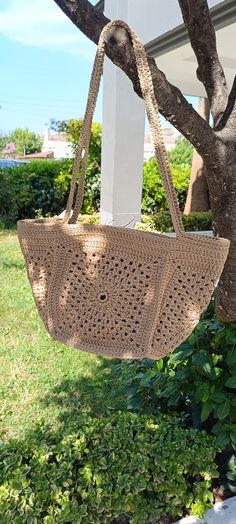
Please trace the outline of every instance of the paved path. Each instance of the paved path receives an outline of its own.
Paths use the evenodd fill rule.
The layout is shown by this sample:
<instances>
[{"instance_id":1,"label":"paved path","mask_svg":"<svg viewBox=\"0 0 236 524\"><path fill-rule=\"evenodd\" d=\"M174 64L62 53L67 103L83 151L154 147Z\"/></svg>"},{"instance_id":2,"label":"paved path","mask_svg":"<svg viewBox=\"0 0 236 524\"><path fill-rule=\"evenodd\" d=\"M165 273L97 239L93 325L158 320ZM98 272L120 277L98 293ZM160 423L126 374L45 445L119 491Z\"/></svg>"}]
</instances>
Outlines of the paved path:
<instances>
[{"instance_id":1,"label":"paved path","mask_svg":"<svg viewBox=\"0 0 236 524\"><path fill-rule=\"evenodd\" d=\"M211 510L207 511L203 519L201 520L195 517L187 517L182 519L174 524L236 524L236 497L231 497L233 498L228 499L221 503L216 503Z\"/></svg>"}]
</instances>

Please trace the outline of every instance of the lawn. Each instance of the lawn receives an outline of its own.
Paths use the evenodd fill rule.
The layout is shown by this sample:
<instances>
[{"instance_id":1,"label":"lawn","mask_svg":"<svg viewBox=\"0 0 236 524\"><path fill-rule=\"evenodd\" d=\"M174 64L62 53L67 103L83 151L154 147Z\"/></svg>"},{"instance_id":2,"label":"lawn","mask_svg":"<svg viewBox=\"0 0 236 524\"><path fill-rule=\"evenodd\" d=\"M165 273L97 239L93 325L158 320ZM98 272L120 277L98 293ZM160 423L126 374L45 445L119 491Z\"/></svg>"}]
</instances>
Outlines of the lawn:
<instances>
[{"instance_id":1,"label":"lawn","mask_svg":"<svg viewBox=\"0 0 236 524\"><path fill-rule=\"evenodd\" d=\"M12 231L1 231L0 236L0 389L0 436L5 439L11 436L21 436L29 431L37 421L45 420L57 426L77 417L84 412L96 415L108 414L122 408L123 402L118 385L110 375L112 360L93 356L65 346L52 340L46 331L38 315L27 279L23 258L20 250L16 233Z\"/></svg>"},{"instance_id":2,"label":"lawn","mask_svg":"<svg viewBox=\"0 0 236 524\"><path fill-rule=\"evenodd\" d=\"M121 523L171 522L191 511L201 517L214 500L212 488L218 488L223 480L229 494L229 478L233 494L235 477L234 412L234 392L226 391L227 381L233 381L235 350L235 333L232 327L222 328L215 318L204 320L188 344L188 352L184 357L184 348L177 350L174 362L167 358L158 362L144 361L116 366L117 373L110 373L115 360L90 355L53 341L46 331L38 315L27 278L24 262L15 231L0 231L0 445L1 449L0 468L0 524L17 523L90 523ZM203 421L209 433L217 433L211 428L216 427L226 454L221 456L220 478L218 479L216 451L222 444L216 445L213 435L197 432L190 425L196 413L199 418L207 400L206 391L210 393L215 403ZM141 413L130 413L130 402L139 407ZM113 417L96 419L101 416L118 412L124 411ZM223 429L231 425L230 439ZM162 392L156 385L161 378ZM226 480L226 467L230 474Z\"/></svg>"}]
</instances>

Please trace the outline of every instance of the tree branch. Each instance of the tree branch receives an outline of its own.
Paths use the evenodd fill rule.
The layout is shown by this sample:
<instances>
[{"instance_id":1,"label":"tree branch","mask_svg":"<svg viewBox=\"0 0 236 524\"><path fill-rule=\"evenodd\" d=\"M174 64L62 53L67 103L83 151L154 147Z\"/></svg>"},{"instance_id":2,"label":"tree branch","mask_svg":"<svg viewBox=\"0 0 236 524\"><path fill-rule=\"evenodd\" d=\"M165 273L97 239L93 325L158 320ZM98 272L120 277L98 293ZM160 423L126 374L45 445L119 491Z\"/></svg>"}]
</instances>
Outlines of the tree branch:
<instances>
[{"instance_id":1,"label":"tree branch","mask_svg":"<svg viewBox=\"0 0 236 524\"><path fill-rule=\"evenodd\" d=\"M184 22L188 32L191 45L198 62L197 77L203 83L210 102L210 106L215 125L218 123L226 108L228 96L228 91L224 71L220 62L217 50L215 31L212 22L207 0L178 0L182 13Z\"/></svg>"},{"instance_id":2,"label":"tree branch","mask_svg":"<svg viewBox=\"0 0 236 524\"><path fill-rule=\"evenodd\" d=\"M234 135L235 137L236 127L236 75L235 75L232 87L229 95L228 102L225 113L227 117L228 115L228 120L226 124L224 125L228 125L231 129L232 132L234 128Z\"/></svg>"},{"instance_id":3,"label":"tree branch","mask_svg":"<svg viewBox=\"0 0 236 524\"><path fill-rule=\"evenodd\" d=\"M209 147L214 147L215 139L214 133L207 122L205 122L188 102L178 88L168 82L163 72L159 70L154 59L149 57L149 64L154 84L156 99L161 112L194 146L202 156L209 154ZM97 44L102 29L110 20L94 8L88 0L54 0L61 9L80 30L91 40ZM120 67L132 81L134 89L138 96L142 97L133 49L130 40L126 37L125 41L119 41L114 37L106 47L106 53L113 63Z\"/></svg>"},{"instance_id":4,"label":"tree branch","mask_svg":"<svg viewBox=\"0 0 236 524\"><path fill-rule=\"evenodd\" d=\"M232 87L229 95L227 105L225 110L218 124L214 129L214 131L223 131L223 134L227 137L228 133L232 135L233 129L234 131L234 135L236 131L236 77L235 75Z\"/></svg>"}]
</instances>

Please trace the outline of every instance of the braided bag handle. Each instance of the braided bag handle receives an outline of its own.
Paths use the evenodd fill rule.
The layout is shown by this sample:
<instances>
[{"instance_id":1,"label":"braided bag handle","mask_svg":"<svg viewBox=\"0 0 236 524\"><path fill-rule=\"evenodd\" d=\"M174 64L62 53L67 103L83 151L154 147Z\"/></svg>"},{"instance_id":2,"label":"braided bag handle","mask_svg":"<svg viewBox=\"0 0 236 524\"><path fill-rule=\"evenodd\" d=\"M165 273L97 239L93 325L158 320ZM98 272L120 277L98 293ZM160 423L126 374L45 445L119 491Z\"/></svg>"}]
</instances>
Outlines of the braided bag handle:
<instances>
[{"instance_id":1,"label":"braided bag handle","mask_svg":"<svg viewBox=\"0 0 236 524\"><path fill-rule=\"evenodd\" d=\"M64 220L72 224L76 223L83 203L86 171L89 149L92 122L102 74L106 42L105 37L112 28L117 27L125 29L128 33L131 39L135 55L140 84L153 140L156 158L160 168L161 177L166 194L172 220L175 231L177 236L185 234L178 202L171 175L168 157L164 142L164 138L159 113L159 109L156 101L152 79L147 57L144 47L140 40L137 36L125 22L119 20L108 23L101 32L94 63L83 126L76 151L72 175L71 185L67 203L67 206ZM77 175L81 164L81 172L79 180L77 195L72 216L70 217L73 204Z\"/></svg>"}]
</instances>

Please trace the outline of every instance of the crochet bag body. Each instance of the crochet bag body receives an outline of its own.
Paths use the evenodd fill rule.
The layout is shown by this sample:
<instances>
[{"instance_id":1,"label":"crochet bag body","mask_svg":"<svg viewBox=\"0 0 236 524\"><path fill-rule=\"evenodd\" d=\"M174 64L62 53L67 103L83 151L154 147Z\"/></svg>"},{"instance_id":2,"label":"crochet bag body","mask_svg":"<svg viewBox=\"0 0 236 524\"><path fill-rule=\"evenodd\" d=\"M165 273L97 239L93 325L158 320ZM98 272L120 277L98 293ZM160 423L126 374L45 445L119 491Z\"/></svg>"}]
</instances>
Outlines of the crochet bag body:
<instances>
[{"instance_id":1,"label":"crochet bag body","mask_svg":"<svg viewBox=\"0 0 236 524\"><path fill-rule=\"evenodd\" d=\"M187 338L198 322L200 315L208 305L211 295L224 267L229 248L229 240L185 233L177 200L171 177L167 154L165 149L157 105L146 53L139 39L124 22L110 22L102 32L98 46L91 81L83 128L76 153L68 202L64 219L23 220L18 222L18 235L27 266L28 276L39 313L48 331L54 339L88 352L120 358L147 358L157 359L171 351ZM128 31L134 50L140 82L154 144L156 157L160 167L162 179L167 196L171 215L177 238L117 227L76 223L82 206L91 127L102 71L105 49L105 34L116 25ZM77 175L80 168L80 174L77 195L73 206Z\"/></svg>"}]
</instances>

